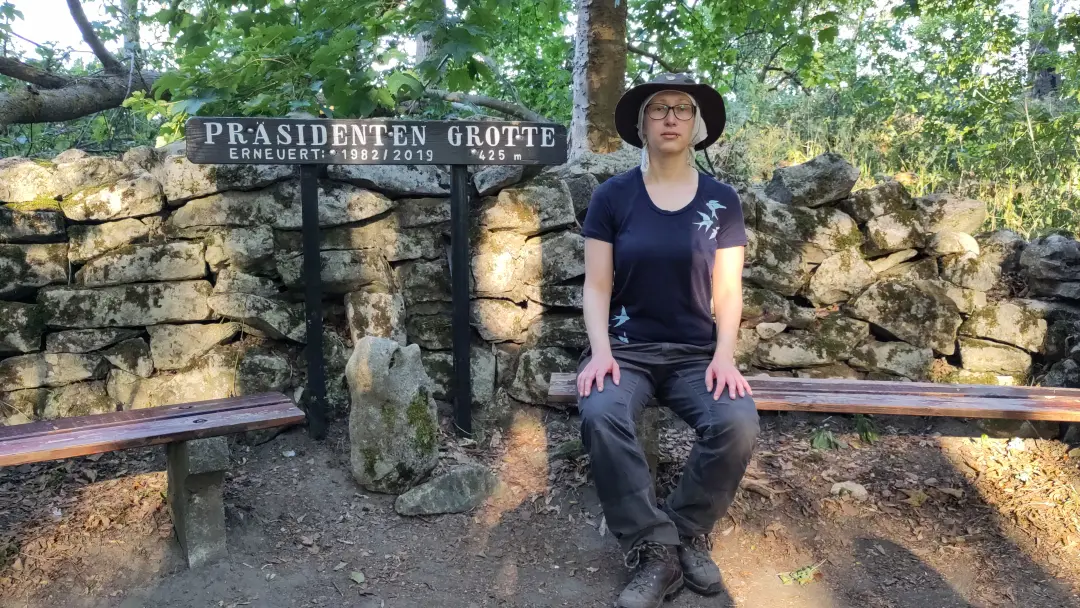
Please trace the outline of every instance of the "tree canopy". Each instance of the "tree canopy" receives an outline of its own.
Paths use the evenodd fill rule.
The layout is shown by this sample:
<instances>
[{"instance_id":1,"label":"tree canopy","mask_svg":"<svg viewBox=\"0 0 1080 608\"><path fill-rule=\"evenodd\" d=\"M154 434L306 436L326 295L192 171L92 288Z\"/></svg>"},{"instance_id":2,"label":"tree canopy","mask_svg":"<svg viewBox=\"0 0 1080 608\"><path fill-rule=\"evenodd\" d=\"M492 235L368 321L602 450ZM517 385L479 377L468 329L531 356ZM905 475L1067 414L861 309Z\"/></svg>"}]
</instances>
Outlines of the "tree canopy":
<instances>
[{"instance_id":1,"label":"tree canopy","mask_svg":"<svg viewBox=\"0 0 1080 608\"><path fill-rule=\"evenodd\" d=\"M686 71L722 90L728 100L729 129L701 165L732 181L762 180L777 164L800 161L827 149L847 156L872 180L875 174L905 175L916 192L950 189L991 199L997 222L1027 232L1080 225L1080 63L1075 46L1080 36L1080 15L1068 12L1064 0L1032 0L1025 11L990 0L900 0L886 4L865 0L601 0L626 3L627 86L661 71ZM11 2L0 2L0 38L6 51L0 61L0 150L4 155L51 152L75 145L107 152L144 142L163 143L182 137L184 120L193 115L285 115L295 112L336 117L460 117L480 114L571 122L575 26L583 9L568 0L243 0L106 0L109 22L87 22L78 0L67 2L94 56L91 61L50 44L36 44L31 52L14 51L22 18ZM161 33L162 45L140 40L139 29Z\"/></svg>"}]
</instances>

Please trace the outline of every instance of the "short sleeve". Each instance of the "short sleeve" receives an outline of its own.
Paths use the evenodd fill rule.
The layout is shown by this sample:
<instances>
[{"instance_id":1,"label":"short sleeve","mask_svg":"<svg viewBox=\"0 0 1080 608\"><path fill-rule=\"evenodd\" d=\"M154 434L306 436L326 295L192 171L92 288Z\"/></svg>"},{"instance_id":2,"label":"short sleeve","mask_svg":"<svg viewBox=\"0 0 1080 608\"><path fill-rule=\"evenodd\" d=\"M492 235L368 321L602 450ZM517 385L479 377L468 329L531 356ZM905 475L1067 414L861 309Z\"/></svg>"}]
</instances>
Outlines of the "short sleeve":
<instances>
[{"instance_id":1,"label":"short sleeve","mask_svg":"<svg viewBox=\"0 0 1080 608\"><path fill-rule=\"evenodd\" d=\"M586 214L582 229L582 236L614 244L616 233L615 222L608 198L604 192L605 188L597 188L593 193Z\"/></svg>"},{"instance_id":2,"label":"short sleeve","mask_svg":"<svg viewBox=\"0 0 1080 608\"><path fill-rule=\"evenodd\" d=\"M723 207L719 215L719 228L715 237L717 249L746 246L748 242L741 202L737 193L731 187L724 187L723 194L720 198L719 202Z\"/></svg>"}]
</instances>

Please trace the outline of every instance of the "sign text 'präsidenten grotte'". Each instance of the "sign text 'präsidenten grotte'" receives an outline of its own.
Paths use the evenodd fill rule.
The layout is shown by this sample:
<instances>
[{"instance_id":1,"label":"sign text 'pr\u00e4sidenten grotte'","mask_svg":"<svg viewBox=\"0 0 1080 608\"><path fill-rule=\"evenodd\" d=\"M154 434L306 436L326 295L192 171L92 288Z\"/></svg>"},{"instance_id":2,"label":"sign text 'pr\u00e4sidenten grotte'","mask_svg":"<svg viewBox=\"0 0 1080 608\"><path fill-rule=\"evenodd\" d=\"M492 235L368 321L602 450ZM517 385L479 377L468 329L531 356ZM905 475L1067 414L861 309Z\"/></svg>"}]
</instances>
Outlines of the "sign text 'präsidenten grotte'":
<instances>
[{"instance_id":1,"label":"sign text 'pr\u00e4sidenten grotte'","mask_svg":"<svg viewBox=\"0 0 1080 608\"><path fill-rule=\"evenodd\" d=\"M354 120L196 117L189 120L187 127L186 156L194 163L251 164L558 164L566 160L566 128L558 124L519 122Z\"/></svg>"}]
</instances>

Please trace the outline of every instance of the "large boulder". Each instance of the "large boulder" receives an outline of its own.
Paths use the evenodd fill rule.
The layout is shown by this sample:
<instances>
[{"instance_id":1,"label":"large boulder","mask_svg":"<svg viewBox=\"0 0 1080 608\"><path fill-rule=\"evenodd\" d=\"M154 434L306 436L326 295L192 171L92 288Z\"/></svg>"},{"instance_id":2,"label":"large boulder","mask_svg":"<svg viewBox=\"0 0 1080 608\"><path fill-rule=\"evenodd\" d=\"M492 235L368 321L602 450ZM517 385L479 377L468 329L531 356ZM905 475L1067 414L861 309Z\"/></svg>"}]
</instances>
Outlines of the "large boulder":
<instances>
[{"instance_id":1,"label":"large boulder","mask_svg":"<svg viewBox=\"0 0 1080 608\"><path fill-rule=\"evenodd\" d=\"M1027 244L1025 240L1014 232L1007 230L998 230L993 232L977 235L976 240L980 248L980 255L985 262L1000 269L1003 274L1016 274L1020 268L1020 258Z\"/></svg>"},{"instance_id":2,"label":"large boulder","mask_svg":"<svg viewBox=\"0 0 1080 608\"><path fill-rule=\"evenodd\" d=\"M450 304L431 302L409 307L405 327L408 342L418 344L424 349L435 350L447 350L453 348L452 312Z\"/></svg>"},{"instance_id":3,"label":"large boulder","mask_svg":"<svg viewBox=\"0 0 1080 608\"><path fill-rule=\"evenodd\" d=\"M902 211L913 209L913 200L903 185L896 181L890 180L874 186L853 192L851 196L840 203L840 208L862 225L876 217Z\"/></svg>"},{"instance_id":4,"label":"large boulder","mask_svg":"<svg viewBox=\"0 0 1080 608\"><path fill-rule=\"evenodd\" d=\"M392 277L389 265L380 254L367 250L332 250L320 252L320 264L323 289L325 293L342 294L357 291L369 286L380 286L387 290L392 283ZM277 268L286 286L292 289L302 289L304 285L303 264L303 255L298 253L279 253L277 257Z\"/></svg>"},{"instance_id":5,"label":"large boulder","mask_svg":"<svg viewBox=\"0 0 1080 608\"><path fill-rule=\"evenodd\" d=\"M40 411L40 418L44 420L115 412L118 404L107 394L105 382L99 381L72 384L49 390L43 406Z\"/></svg>"},{"instance_id":6,"label":"large boulder","mask_svg":"<svg viewBox=\"0 0 1080 608\"><path fill-rule=\"evenodd\" d=\"M1016 346L1032 352L1043 352L1047 337L1048 324L1038 312L1031 310L1023 301L1002 301L987 306L973 312L969 318L962 324L959 331L962 335L988 339Z\"/></svg>"},{"instance_id":7,"label":"large boulder","mask_svg":"<svg viewBox=\"0 0 1080 608\"><path fill-rule=\"evenodd\" d=\"M103 349L139 335L140 331L135 329L115 328L107 328L105 329L79 329L62 331L48 334L46 338L46 352L63 353L87 353Z\"/></svg>"},{"instance_id":8,"label":"large boulder","mask_svg":"<svg viewBox=\"0 0 1080 608\"><path fill-rule=\"evenodd\" d=\"M998 279L1000 270L987 263L977 255L972 253L945 255L941 260L940 271L941 278L961 287L982 291L989 291L994 285Z\"/></svg>"},{"instance_id":9,"label":"large boulder","mask_svg":"<svg viewBox=\"0 0 1080 608\"><path fill-rule=\"evenodd\" d=\"M926 380L929 376L934 359L932 349L920 348L900 341L888 342L871 341L857 347L848 361L849 366L868 372L880 372L908 378L917 381Z\"/></svg>"},{"instance_id":10,"label":"large boulder","mask_svg":"<svg viewBox=\"0 0 1080 608\"><path fill-rule=\"evenodd\" d=\"M362 221L379 215L393 208L393 202L383 194L352 185L323 182L319 186L319 226L333 226ZM302 228L302 209L299 198L299 191L297 187L289 208L290 212L286 218L280 218L273 224L280 228ZM292 184L286 184L284 188L287 192L292 190ZM362 165L348 165L348 167L362 167ZM341 165L331 165L335 168L347 166ZM368 165L363 167L378 167L374 165Z\"/></svg>"},{"instance_id":11,"label":"large boulder","mask_svg":"<svg viewBox=\"0 0 1080 608\"><path fill-rule=\"evenodd\" d=\"M934 258L924 258L911 262L906 262L899 264L879 273L879 278L900 282L913 282L921 280L934 280L939 278L938 269L938 261Z\"/></svg>"},{"instance_id":12,"label":"large boulder","mask_svg":"<svg viewBox=\"0 0 1080 608\"><path fill-rule=\"evenodd\" d=\"M420 348L415 345L404 347L392 340L374 337L366 337L357 342L346 367L346 374L352 402L349 424L349 436L351 448L351 470L356 481L368 491L400 493L422 481L434 469L438 459L438 420L435 403L430 394L430 381L423 367Z\"/></svg>"},{"instance_id":13,"label":"large boulder","mask_svg":"<svg viewBox=\"0 0 1080 608\"><path fill-rule=\"evenodd\" d=\"M22 303L0 301L0 354L7 353L27 353L41 350L41 341L44 330L44 317L43 312L37 305Z\"/></svg>"},{"instance_id":14,"label":"large boulder","mask_svg":"<svg viewBox=\"0 0 1080 608\"><path fill-rule=\"evenodd\" d=\"M450 200L446 198L412 198L397 200L395 213L399 220L400 225L404 228L439 225L449 222L451 217Z\"/></svg>"},{"instance_id":15,"label":"large boulder","mask_svg":"<svg viewBox=\"0 0 1080 608\"><path fill-rule=\"evenodd\" d=\"M287 188L285 184L279 184L272 187L253 191L231 192L216 194L193 200L172 212L165 224L166 231L173 232L187 228L210 226L240 226L271 225L275 227L301 229L300 210L293 200L297 195L296 187Z\"/></svg>"},{"instance_id":16,"label":"large boulder","mask_svg":"<svg viewBox=\"0 0 1080 608\"><path fill-rule=\"evenodd\" d=\"M38 294L38 300L48 315L47 322L50 326L80 328L145 326L163 323L177 323L209 320L215 316L206 300L213 290L208 281L183 281L185 282L147 283L101 288L76 288L60 287L43 290Z\"/></svg>"},{"instance_id":17,"label":"large boulder","mask_svg":"<svg viewBox=\"0 0 1080 608\"><path fill-rule=\"evenodd\" d=\"M873 218L866 223L864 229L866 237L865 250L869 255L880 255L896 251L919 248L923 246L925 239L923 229L917 213L913 211L899 211Z\"/></svg>"},{"instance_id":18,"label":"large boulder","mask_svg":"<svg viewBox=\"0 0 1080 608\"><path fill-rule=\"evenodd\" d=\"M526 310L513 302L505 300L489 299L473 299L470 306L470 322L484 340L490 342L522 341L525 328L523 320Z\"/></svg>"},{"instance_id":19,"label":"large boulder","mask_svg":"<svg viewBox=\"0 0 1080 608\"><path fill-rule=\"evenodd\" d=\"M986 292L961 287L953 283L939 279L917 279L912 282L924 291L929 289L938 290L954 303L962 314L970 314L974 311L986 306L988 302Z\"/></svg>"},{"instance_id":20,"label":"large boulder","mask_svg":"<svg viewBox=\"0 0 1080 608\"><path fill-rule=\"evenodd\" d=\"M170 155L152 169L152 173L162 185L169 205L176 206L189 200L204 197L231 190L252 190L265 187L275 182L291 177L296 170L290 165L237 164L233 165L216 165L194 164L190 162L182 155Z\"/></svg>"},{"instance_id":21,"label":"large boulder","mask_svg":"<svg viewBox=\"0 0 1080 608\"><path fill-rule=\"evenodd\" d=\"M372 336L390 339L404 345L406 344L405 321L405 303L401 294L381 291L359 291L346 294L345 299L346 315L351 337L354 343L366 336Z\"/></svg>"},{"instance_id":22,"label":"large boulder","mask_svg":"<svg viewBox=\"0 0 1080 608\"><path fill-rule=\"evenodd\" d=\"M522 165L492 165L477 171L473 176L473 182L479 195L483 197L494 194L523 180L526 167Z\"/></svg>"},{"instance_id":23,"label":"large boulder","mask_svg":"<svg viewBox=\"0 0 1080 608\"><path fill-rule=\"evenodd\" d=\"M526 298L523 292L526 237L513 231L493 231L480 230L474 239L471 266L473 289L476 296L505 298L520 302ZM543 248L529 247L528 256L543 256ZM529 268L533 268L538 264L543 265L542 258L531 263ZM533 284L545 284L534 280ZM549 267L558 266L549 262Z\"/></svg>"},{"instance_id":24,"label":"large boulder","mask_svg":"<svg viewBox=\"0 0 1080 608\"><path fill-rule=\"evenodd\" d=\"M0 361L0 392L43 387L56 387L83 381L103 378L108 371L109 365L99 354L35 353L11 357Z\"/></svg>"},{"instance_id":25,"label":"large boulder","mask_svg":"<svg viewBox=\"0 0 1080 608\"><path fill-rule=\"evenodd\" d=\"M931 255L942 256L952 254L968 254L978 256L981 250L976 239L969 234L958 232L945 231L932 234L926 246L926 252Z\"/></svg>"},{"instance_id":26,"label":"large boulder","mask_svg":"<svg viewBox=\"0 0 1080 608\"><path fill-rule=\"evenodd\" d=\"M838 313L832 313L815 321L808 329L779 334L770 340L760 342L755 351L754 360L757 365L767 368L788 368L809 367L829 364L848 359L857 345L869 336L869 327L867 323L846 317Z\"/></svg>"},{"instance_id":27,"label":"large boulder","mask_svg":"<svg viewBox=\"0 0 1080 608\"><path fill-rule=\"evenodd\" d=\"M848 249L836 253L825 259L818 267L810 279L807 290L807 297L816 306L823 306L848 300L875 281L877 275L856 250Z\"/></svg>"},{"instance_id":28,"label":"large boulder","mask_svg":"<svg viewBox=\"0 0 1080 608\"><path fill-rule=\"evenodd\" d=\"M306 325L302 304L291 303L247 293L224 293L220 294L209 294L206 300L207 306L222 317L243 323L273 339L286 339L302 343L306 341Z\"/></svg>"},{"instance_id":29,"label":"large boulder","mask_svg":"<svg viewBox=\"0 0 1080 608\"><path fill-rule=\"evenodd\" d=\"M539 316L528 325L525 341L529 347L561 347L573 349L581 349L588 345L588 336L583 315L579 314L545 314Z\"/></svg>"},{"instance_id":30,"label":"large boulder","mask_svg":"<svg viewBox=\"0 0 1080 608\"><path fill-rule=\"evenodd\" d=\"M979 231L987 217L987 210L984 202L951 194L933 194L915 199L915 204L918 211L919 221L926 233L935 233L948 231L972 234Z\"/></svg>"},{"instance_id":31,"label":"large boulder","mask_svg":"<svg viewBox=\"0 0 1080 608\"><path fill-rule=\"evenodd\" d=\"M508 395L521 402L542 405L547 402L550 374L558 372L570 372L576 370L577 360L568 349L556 347L526 348L521 354L518 361L515 376L508 390Z\"/></svg>"},{"instance_id":32,"label":"large boulder","mask_svg":"<svg viewBox=\"0 0 1080 608\"><path fill-rule=\"evenodd\" d=\"M203 243L177 241L161 244L128 245L104 254L83 266L75 275L75 284L88 287L99 287L149 281L179 281L203 278L207 275Z\"/></svg>"},{"instance_id":33,"label":"large boulder","mask_svg":"<svg viewBox=\"0 0 1080 608\"><path fill-rule=\"evenodd\" d=\"M587 150L577 154L566 164L551 168L551 172L564 178L574 177L584 175L592 175L601 183L614 176L639 166L641 150L628 144L624 144L620 149L610 153L596 153Z\"/></svg>"},{"instance_id":34,"label":"large boulder","mask_svg":"<svg viewBox=\"0 0 1080 608\"><path fill-rule=\"evenodd\" d=\"M529 237L555 229L573 225L576 220L572 199L568 188L562 180L549 175L540 177L519 186L502 190L497 197L491 197L483 200L479 210L479 225L488 230L512 230Z\"/></svg>"},{"instance_id":35,"label":"large boulder","mask_svg":"<svg viewBox=\"0 0 1080 608\"><path fill-rule=\"evenodd\" d=\"M840 156L832 153L826 153L816 157L805 163L776 169L765 193L771 198L782 203L808 207L816 207L845 198L849 195L859 176L859 170Z\"/></svg>"},{"instance_id":36,"label":"large boulder","mask_svg":"<svg viewBox=\"0 0 1080 608\"><path fill-rule=\"evenodd\" d=\"M60 204L61 210L68 219L76 221L106 221L150 215L157 213L163 209L165 204L162 186L155 178L145 174L134 178L122 180L109 186L82 190L64 199Z\"/></svg>"},{"instance_id":37,"label":"large boulder","mask_svg":"<svg viewBox=\"0 0 1080 608\"><path fill-rule=\"evenodd\" d=\"M155 369L149 345L142 337L128 339L100 353L104 358L116 368L144 378L150 377Z\"/></svg>"},{"instance_id":38,"label":"large boulder","mask_svg":"<svg viewBox=\"0 0 1080 608\"><path fill-rule=\"evenodd\" d=\"M128 218L117 221L100 224L88 224L69 226L68 233L70 244L67 257L72 264L83 264L101 255L129 244L144 240L160 226L160 218L148 218L142 219Z\"/></svg>"},{"instance_id":39,"label":"large boulder","mask_svg":"<svg viewBox=\"0 0 1080 608\"><path fill-rule=\"evenodd\" d=\"M1020 264L1023 274L1028 281L1032 295L1076 299L1080 299L1080 241L1058 234L1052 234L1033 241L1026 247L1020 257Z\"/></svg>"},{"instance_id":40,"label":"large boulder","mask_svg":"<svg viewBox=\"0 0 1080 608\"><path fill-rule=\"evenodd\" d=\"M455 467L426 483L398 496L394 504L395 511L402 516L432 515L467 512L480 505L496 487L498 479L492 471L484 466L476 464L466 464Z\"/></svg>"},{"instance_id":41,"label":"large boulder","mask_svg":"<svg viewBox=\"0 0 1080 608\"><path fill-rule=\"evenodd\" d=\"M915 249L906 249L891 253L887 255L867 261L875 273L881 274L909 260L918 256L919 252Z\"/></svg>"},{"instance_id":42,"label":"large boulder","mask_svg":"<svg viewBox=\"0 0 1080 608\"><path fill-rule=\"evenodd\" d=\"M273 279L249 274L231 269L225 268L218 275L213 290L215 294L234 293L245 293L270 298L280 294L279 286Z\"/></svg>"},{"instance_id":43,"label":"large boulder","mask_svg":"<svg viewBox=\"0 0 1080 608\"><path fill-rule=\"evenodd\" d=\"M427 302L452 302L449 265L446 259L428 261L406 262L394 268L396 284L400 287L407 309L418 303Z\"/></svg>"},{"instance_id":44,"label":"large boulder","mask_svg":"<svg viewBox=\"0 0 1080 608\"><path fill-rule=\"evenodd\" d=\"M28 245L0 244L0 297L11 296L24 296L36 289L50 284L68 282L67 243L33 244Z\"/></svg>"},{"instance_id":45,"label":"large boulder","mask_svg":"<svg viewBox=\"0 0 1080 608\"><path fill-rule=\"evenodd\" d=\"M61 153L54 158L55 168L55 182L58 194L67 195L84 189L101 187L115 182L132 172L128 165L120 159L98 156L92 156L84 151L76 149L70 149Z\"/></svg>"},{"instance_id":46,"label":"large boulder","mask_svg":"<svg viewBox=\"0 0 1080 608\"><path fill-rule=\"evenodd\" d=\"M976 372L985 372L1025 376L1030 370L1032 361L1031 355L1022 349L990 341L962 336L959 340L960 354L964 369Z\"/></svg>"},{"instance_id":47,"label":"large boulder","mask_svg":"<svg viewBox=\"0 0 1080 608\"><path fill-rule=\"evenodd\" d=\"M64 217L56 211L47 209L22 209L0 206L0 243L25 243L48 242L62 239L65 234Z\"/></svg>"},{"instance_id":48,"label":"large boulder","mask_svg":"<svg viewBox=\"0 0 1080 608\"><path fill-rule=\"evenodd\" d=\"M213 229L207 235L206 240L205 259L212 272L217 273L227 268L252 272L265 271L273 267L274 241L274 231L268 226L226 229Z\"/></svg>"},{"instance_id":49,"label":"large boulder","mask_svg":"<svg viewBox=\"0 0 1080 608\"><path fill-rule=\"evenodd\" d=\"M449 177L443 169L434 165L389 165L373 164L371 165L331 165L328 170L328 177L334 179L377 191L390 196L449 196Z\"/></svg>"},{"instance_id":50,"label":"large boulder","mask_svg":"<svg viewBox=\"0 0 1080 608\"><path fill-rule=\"evenodd\" d=\"M527 240L522 250L521 275L526 285L553 285L584 275L585 271L584 252L585 240L580 234L569 232L559 232Z\"/></svg>"},{"instance_id":51,"label":"large boulder","mask_svg":"<svg viewBox=\"0 0 1080 608\"><path fill-rule=\"evenodd\" d=\"M758 234L757 254L754 262L743 269L743 277L751 284L774 291L785 296L794 296L806 283L809 278L810 272L803 250L786 240Z\"/></svg>"},{"instance_id":52,"label":"large boulder","mask_svg":"<svg viewBox=\"0 0 1080 608\"><path fill-rule=\"evenodd\" d=\"M759 202L756 230L761 233L777 236L781 235L786 239L809 243L823 250L836 251L859 246L862 242L863 238L854 220L843 212L833 208L811 209L782 204L763 197Z\"/></svg>"},{"instance_id":53,"label":"large boulder","mask_svg":"<svg viewBox=\"0 0 1080 608\"><path fill-rule=\"evenodd\" d=\"M874 284L852 301L846 310L852 316L870 323L899 339L922 348L931 348L936 352L947 355L954 353L957 332L962 320L956 305L947 297L932 290L923 290L914 285L888 280L884 280Z\"/></svg>"},{"instance_id":54,"label":"large boulder","mask_svg":"<svg viewBox=\"0 0 1080 608\"><path fill-rule=\"evenodd\" d=\"M168 324L151 326L146 328L150 338L149 346L154 366L160 370L174 370L184 368L213 348L231 339L241 331L240 323L231 322L229 323L170 325Z\"/></svg>"},{"instance_id":55,"label":"large boulder","mask_svg":"<svg viewBox=\"0 0 1080 608\"><path fill-rule=\"evenodd\" d=\"M10 157L0 159L0 201L12 203L32 201L53 198L60 193L56 183L55 174L55 165L48 162L33 160L22 157Z\"/></svg>"},{"instance_id":56,"label":"large boulder","mask_svg":"<svg viewBox=\"0 0 1080 608\"><path fill-rule=\"evenodd\" d=\"M764 322L775 322L782 321L786 323L790 318L792 306L787 299L767 289L760 288L753 285L745 285L743 289L743 298L742 319L752 325Z\"/></svg>"},{"instance_id":57,"label":"large boulder","mask_svg":"<svg viewBox=\"0 0 1080 608\"><path fill-rule=\"evenodd\" d=\"M496 356L488 346L472 345L469 359L471 374L470 380L473 405L478 406L489 404L493 398L498 367ZM449 351L425 351L422 356L425 369L430 379L432 395L435 399L448 402L454 400L455 378L453 363L453 353Z\"/></svg>"}]
</instances>

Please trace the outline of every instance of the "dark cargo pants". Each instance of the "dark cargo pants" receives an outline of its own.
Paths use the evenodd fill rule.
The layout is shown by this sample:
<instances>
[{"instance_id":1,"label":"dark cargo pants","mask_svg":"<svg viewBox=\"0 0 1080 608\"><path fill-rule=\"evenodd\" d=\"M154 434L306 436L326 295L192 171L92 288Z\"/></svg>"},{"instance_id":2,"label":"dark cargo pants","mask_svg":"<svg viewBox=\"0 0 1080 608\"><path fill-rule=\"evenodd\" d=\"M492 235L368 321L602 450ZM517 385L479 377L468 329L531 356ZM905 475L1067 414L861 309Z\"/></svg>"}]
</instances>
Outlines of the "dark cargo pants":
<instances>
[{"instance_id":1,"label":"dark cargo pants","mask_svg":"<svg viewBox=\"0 0 1080 608\"><path fill-rule=\"evenodd\" d=\"M749 396L730 398L727 388L716 401L705 386L705 374L715 348L667 343L627 344L612 340L611 350L622 375L618 386L606 375L602 392L594 386L589 397L578 397L583 445L590 456L593 476L609 529L626 552L639 542L651 541L669 545L680 544L679 536L706 535L729 508L751 456L759 427L754 400ZM654 395L662 405L670 408L696 431L698 437L679 483L660 510L645 455L635 436L635 417ZM577 369L580 373L591 357L587 348Z\"/></svg>"}]
</instances>

